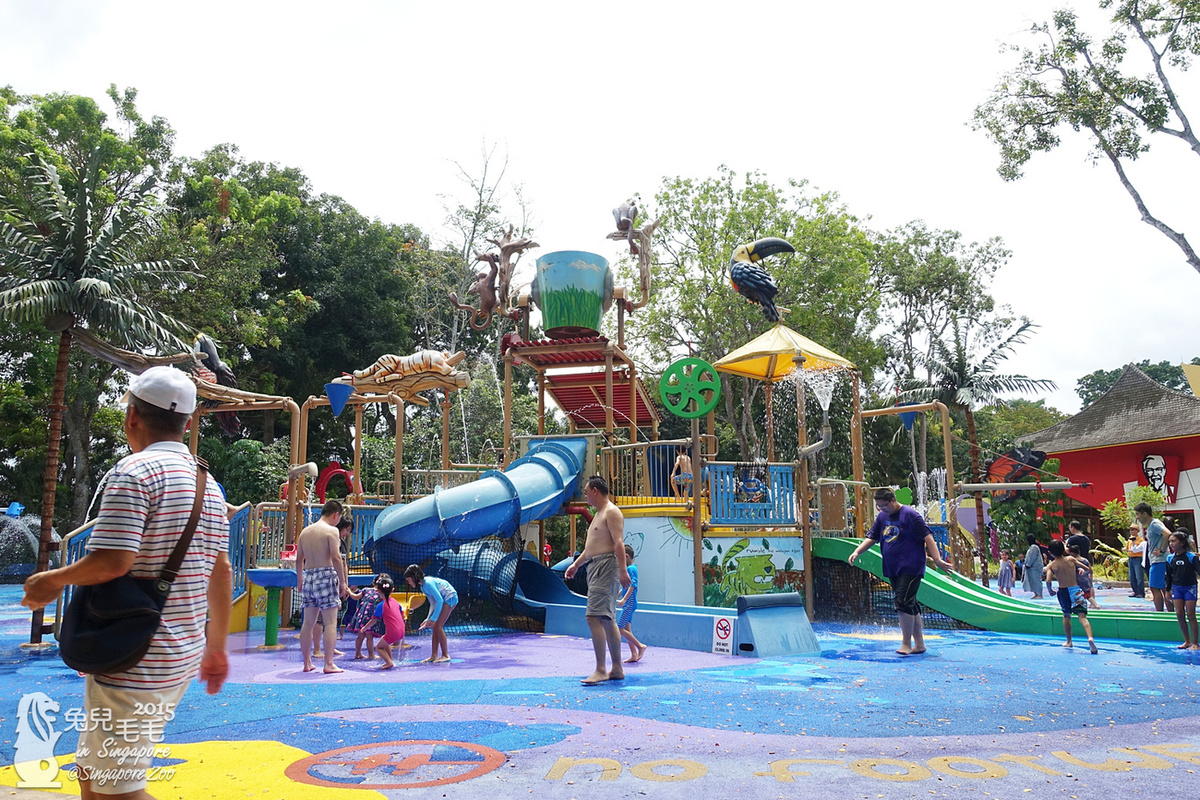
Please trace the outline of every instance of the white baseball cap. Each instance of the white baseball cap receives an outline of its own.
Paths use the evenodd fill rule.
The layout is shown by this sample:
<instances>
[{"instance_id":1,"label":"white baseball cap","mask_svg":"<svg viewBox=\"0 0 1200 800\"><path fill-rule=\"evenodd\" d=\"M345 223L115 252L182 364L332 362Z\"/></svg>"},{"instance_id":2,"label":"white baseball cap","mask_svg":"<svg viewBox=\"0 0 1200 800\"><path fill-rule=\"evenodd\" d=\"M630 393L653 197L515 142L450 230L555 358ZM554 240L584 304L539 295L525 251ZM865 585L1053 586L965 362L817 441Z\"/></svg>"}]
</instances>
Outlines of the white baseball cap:
<instances>
[{"instance_id":1,"label":"white baseball cap","mask_svg":"<svg viewBox=\"0 0 1200 800\"><path fill-rule=\"evenodd\" d=\"M177 413L190 415L195 411L197 403L196 396L196 386L184 372L176 368L164 366L155 366L132 378L128 392L121 399L121 404L128 404L132 396L161 409Z\"/></svg>"}]
</instances>

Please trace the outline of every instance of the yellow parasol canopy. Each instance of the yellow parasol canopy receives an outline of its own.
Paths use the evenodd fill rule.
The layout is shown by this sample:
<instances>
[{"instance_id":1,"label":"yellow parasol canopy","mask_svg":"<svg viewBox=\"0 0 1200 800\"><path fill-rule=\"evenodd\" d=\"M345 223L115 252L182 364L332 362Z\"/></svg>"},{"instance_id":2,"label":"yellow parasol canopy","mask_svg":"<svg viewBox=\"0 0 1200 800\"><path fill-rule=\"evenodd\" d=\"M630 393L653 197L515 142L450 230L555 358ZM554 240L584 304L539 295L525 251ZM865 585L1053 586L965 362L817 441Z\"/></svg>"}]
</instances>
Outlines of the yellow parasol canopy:
<instances>
[{"instance_id":1,"label":"yellow parasol canopy","mask_svg":"<svg viewBox=\"0 0 1200 800\"><path fill-rule=\"evenodd\" d=\"M802 355L806 358L804 369L856 369L852 362L785 326L780 324L717 361L714 366L718 371L773 383L785 378L795 370L793 356Z\"/></svg>"},{"instance_id":2,"label":"yellow parasol canopy","mask_svg":"<svg viewBox=\"0 0 1200 800\"><path fill-rule=\"evenodd\" d=\"M1194 395L1200 396L1200 366L1184 363L1180 365L1185 374Z\"/></svg>"}]
</instances>

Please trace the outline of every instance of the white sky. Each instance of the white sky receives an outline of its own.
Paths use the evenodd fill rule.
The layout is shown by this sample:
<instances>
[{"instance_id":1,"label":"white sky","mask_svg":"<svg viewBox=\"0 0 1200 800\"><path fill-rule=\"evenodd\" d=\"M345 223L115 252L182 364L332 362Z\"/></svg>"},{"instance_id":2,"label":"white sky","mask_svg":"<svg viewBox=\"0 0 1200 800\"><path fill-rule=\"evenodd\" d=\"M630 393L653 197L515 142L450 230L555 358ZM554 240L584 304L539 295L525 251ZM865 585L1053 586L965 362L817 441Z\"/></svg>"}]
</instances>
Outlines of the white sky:
<instances>
[{"instance_id":1,"label":"white sky","mask_svg":"<svg viewBox=\"0 0 1200 800\"><path fill-rule=\"evenodd\" d=\"M72 92L103 100L108 83L138 88L141 113L166 117L178 133L176 153L193 156L220 142L236 143L244 157L300 167L318 191L340 195L365 214L393 223L415 223L441 240L442 195L462 195L453 162L477 169L485 139L509 155L509 173L532 203L541 250L585 249L616 257L620 246L603 238L612 228L610 209L635 191L652 197L664 175L707 178L723 163L741 172L758 169L777 185L795 177L840 194L853 213L878 230L922 218L932 227L960 230L969 241L1000 235L1014 254L995 282L994 296L1042 326L1010 368L1059 384L1049 403L1066 412L1079 410L1074 381L1090 371L1145 359L1179 362L1200 354L1194 301L1200 277L1165 238L1143 223L1107 165L1092 166L1081 138L1069 138L1056 153L1035 157L1022 181L1005 185L996 174L997 150L966 123L1011 59L999 50L1062 2L751 2L729 3L211 2L199 3L0 0L0 81L23 93ZM1180 142L1163 141L1132 171L1152 211L1200 244L1194 193L1197 161ZM1197 98L1197 73L1176 84L1185 101ZM1094 2L1076 2L1079 12L1095 20Z\"/></svg>"}]
</instances>

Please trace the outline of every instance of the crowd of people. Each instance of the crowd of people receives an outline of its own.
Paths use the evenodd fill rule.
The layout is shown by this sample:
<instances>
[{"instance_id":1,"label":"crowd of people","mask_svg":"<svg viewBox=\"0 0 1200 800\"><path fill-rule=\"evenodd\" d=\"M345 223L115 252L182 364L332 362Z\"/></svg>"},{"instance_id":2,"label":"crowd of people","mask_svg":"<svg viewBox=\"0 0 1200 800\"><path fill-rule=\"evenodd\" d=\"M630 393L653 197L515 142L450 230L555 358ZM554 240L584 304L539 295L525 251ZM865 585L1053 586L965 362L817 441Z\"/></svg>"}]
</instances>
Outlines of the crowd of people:
<instances>
[{"instance_id":1,"label":"crowd of people","mask_svg":"<svg viewBox=\"0 0 1200 800\"><path fill-rule=\"evenodd\" d=\"M1175 613L1184 640L1179 649L1200 649L1200 632L1197 628L1196 605L1200 562L1193 551L1191 533L1179 525L1172 532L1162 520L1155 518L1149 504L1141 503L1134 508L1134 520L1129 527L1124 549L1129 569L1130 598L1145 598L1147 588L1156 611ZM1087 608L1101 608L1094 589L1090 539L1084 534L1082 524L1074 520L1069 523L1069 536L1043 545L1033 533L1026 536L1028 551L1014 564L1014 573L1020 576L1024 590L1030 593L1030 599L1038 600L1049 594L1057 597L1063 610L1067 645L1071 644L1070 617L1078 616L1092 643L1090 624L1086 620ZM1011 584L1006 592L1006 552L1001 555L1000 591L1011 596Z\"/></svg>"}]
</instances>

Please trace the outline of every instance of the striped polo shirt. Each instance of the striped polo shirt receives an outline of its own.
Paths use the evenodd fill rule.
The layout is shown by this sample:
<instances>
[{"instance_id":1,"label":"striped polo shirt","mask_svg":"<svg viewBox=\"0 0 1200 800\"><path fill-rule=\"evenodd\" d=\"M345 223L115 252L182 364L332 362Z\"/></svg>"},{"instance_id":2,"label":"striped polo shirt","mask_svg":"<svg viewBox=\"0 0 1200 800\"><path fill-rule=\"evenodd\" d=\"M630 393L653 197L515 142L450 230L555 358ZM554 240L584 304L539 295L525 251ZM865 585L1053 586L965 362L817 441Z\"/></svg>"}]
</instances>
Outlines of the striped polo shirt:
<instances>
[{"instance_id":1,"label":"striped polo shirt","mask_svg":"<svg viewBox=\"0 0 1200 800\"><path fill-rule=\"evenodd\" d=\"M135 578L156 578L161 573L189 518L195 497L197 467L186 446L180 442L157 442L121 460L106 477L98 516L86 550L123 550L137 553L131 573ZM195 675L204 651L208 583L218 554L228 548L228 527L221 493L211 476L207 483L202 513L195 533L164 608L162 621L145 657L131 670L111 675L96 676L99 683L127 689L152 690L168 688L190 681Z\"/></svg>"}]
</instances>

